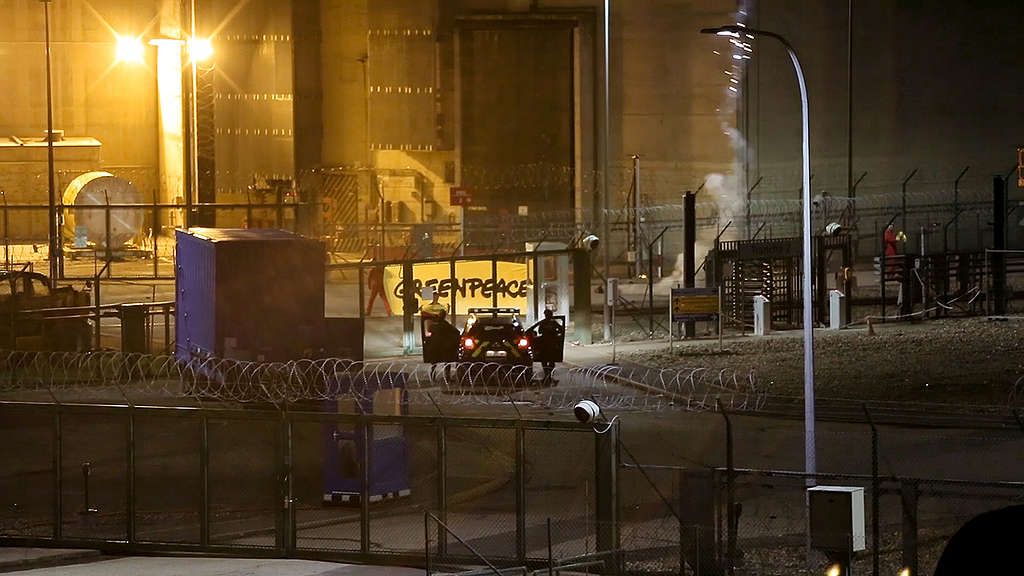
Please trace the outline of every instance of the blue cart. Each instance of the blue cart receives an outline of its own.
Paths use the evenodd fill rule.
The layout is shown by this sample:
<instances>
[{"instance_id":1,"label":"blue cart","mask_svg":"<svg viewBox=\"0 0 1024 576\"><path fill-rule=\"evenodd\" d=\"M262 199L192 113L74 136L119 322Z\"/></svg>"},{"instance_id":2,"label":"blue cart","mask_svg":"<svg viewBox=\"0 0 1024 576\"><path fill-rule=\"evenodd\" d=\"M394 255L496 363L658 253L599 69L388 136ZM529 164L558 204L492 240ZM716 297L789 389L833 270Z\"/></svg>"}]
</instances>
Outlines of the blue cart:
<instances>
[{"instance_id":1,"label":"blue cart","mask_svg":"<svg viewBox=\"0 0 1024 576\"><path fill-rule=\"evenodd\" d=\"M324 504L338 504L357 505L361 502L362 486L362 464L368 455L370 465L369 483L366 492L371 503L410 495L408 467L409 458L408 441L404 428L397 424L376 424L368 426L354 423L329 423L324 425ZM336 401L326 403L324 410L337 413L344 412L385 415L408 415L408 399L406 389L406 374L374 374L369 378L361 374L338 373L334 376L339 394Z\"/></svg>"}]
</instances>

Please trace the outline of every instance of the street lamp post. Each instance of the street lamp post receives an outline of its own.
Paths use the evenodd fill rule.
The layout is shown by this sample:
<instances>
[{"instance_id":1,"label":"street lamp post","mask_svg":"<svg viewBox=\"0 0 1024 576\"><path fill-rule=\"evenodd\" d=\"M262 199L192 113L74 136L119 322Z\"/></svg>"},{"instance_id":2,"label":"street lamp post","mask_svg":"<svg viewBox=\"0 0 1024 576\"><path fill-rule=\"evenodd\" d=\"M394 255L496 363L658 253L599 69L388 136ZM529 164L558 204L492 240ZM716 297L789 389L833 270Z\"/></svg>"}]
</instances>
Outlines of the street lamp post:
<instances>
[{"instance_id":1,"label":"street lamp post","mask_svg":"<svg viewBox=\"0 0 1024 576\"><path fill-rule=\"evenodd\" d=\"M802 199L803 249L802 278L804 346L805 437L805 471L809 474L816 473L814 398L813 323L812 285L811 222L810 174L809 163L809 134L808 101L806 86L800 63L795 51L787 40L774 32L749 28L737 25L728 25L720 27L702 29L701 33L738 38L760 36L766 36L778 40L786 50L792 62L798 81L801 99L802 125Z\"/></svg>"},{"instance_id":2,"label":"street lamp post","mask_svg":"<svg viewBox=\"0 0 1024 576\"><path fill-rule=\"evenodd\" d=\"M50 288L55 287L57 278L57 253L58 247L57 238L56 201L54 155L53 115L51 56L49 6L51 0L40 0L44 8L45 32L46 78L47 116L47 148L48 180L48 255Z\"/></svg>"},{"instance_id":3,"label":"street lamp post","mask_svg":"<svg viewBox=\"0 0 1024 576\"><path fill-rule=\"evenodd\" d=\"M603 154L601 160L602 175L601 200L601 236L603 240L602 256L605 281L610 277L610 248L611 242L608 218L610 187L610 124L611 120L610 91L610 6L611 0L603 0L603 7L603 117L602 138ZM603 308L603 338L605 342L612 340L614 336L611 321L611 308L608 303L608 298L605 298Z\"/></svg>"}]
</instances>

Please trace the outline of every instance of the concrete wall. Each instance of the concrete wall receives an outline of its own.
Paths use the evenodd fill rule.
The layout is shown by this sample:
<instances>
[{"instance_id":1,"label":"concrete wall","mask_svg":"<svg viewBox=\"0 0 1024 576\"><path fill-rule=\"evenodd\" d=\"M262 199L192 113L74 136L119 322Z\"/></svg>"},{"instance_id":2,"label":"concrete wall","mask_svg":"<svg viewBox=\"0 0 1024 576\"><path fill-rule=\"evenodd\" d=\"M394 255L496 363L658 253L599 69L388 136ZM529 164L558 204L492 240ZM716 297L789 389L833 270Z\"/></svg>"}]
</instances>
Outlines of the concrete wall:
<instances>
[{"instance_id":1,"label":"concrete wall","mask_svg":"<svg viewBox=\"0 0 1024 576\"><path fill-rule=\"evenodd\" d=\"M1020 112L1024 80L1017 70L1024 32L1016 23L1024 20L1024 3L999 4L938 0L934 2L854 2L853 99L853 149L855 174L868 173L860 189L864 193L899 193L899 182L914 168L920 169L912 182L912 191L934 190L935 200L951 199L952 181L964 166L972 166L963 183L968 188L986 192L994 173L1004 173L1016 160L1016 148L1024 142L1024 116ZM811 150L815 192L846 193L848 1L844 0L757 0L752 16L759 26L787 36L798 51L807 75L811 106ZM799 186L799 113L796 86L788 59L775 42L762 41L751 64L755 69L750 78L750 140L757 148L751 172L765 176L763 190L796 190Z\"/></svg>"},{"instance_id":2,"label":"concrete wall","mask_svg":"<svg viewBox=\"0 0 1024 576\"><path fill-rule=\"evenodd\" d=\"M643 192L650 202L677 202L680 191L697 187L706 174L731 170L734 157L730 139L722 127L735 122L736 109L727 103L727 81L713 55L698 33L699 27L733 19L735 4L727 1L638 0L612 3L611 32L611 114L609 159L613 209L622 208L629 185L632 154L641 154L648 169ZM436 79L429 87L437 91L437 132L432 151L415 150L415 156L451 157L456 127L452 26L456 18L482 13L506 14L513 18L529 17L529 9L542 14L570 10L589 15L590 20L575 40L577 54L575 148L576 186L581 196L575 208L586 215L579 219L593 223L595 194L603 179L596 171L602 151L599 139L603 108L601 97L602 38L601 1L592 0L553 0L534 2L506 2L502 0L441 0L434 8L421 1L324 0L322 5L324 40L324 163L351 167L406 168L398 155L367 154L370 147L424 146L422 132L410 125L405 132L411 136L404 143L394 130L379 123L381 117L392 110L378 110L384 100L365 96L365 85L378 85L375 79L387 77L380 85L400 84L402 75L390 69L383 75L373 53L367 57L374 66L364 71L362 60L374 47L373 37L383 29L398 30L417 27L432 18L437 42ZM511 85L517 82L516 74L530 71L495 70L486 72ZM432 62L428 55L418 52L407 55L413 61ZM443 162L427 161L420 164L443 166ZM424 82L408 81L415 90ZM409 62L396 62L397 67L407 66ZM447 197L434 191L445 204Z\"/></svg>"},{"instance_id":3,"label":"concrete wall","mask_svg":"<svg viewBox=\"0 0 1024 576\"><path fill-rule=\"evenodd\" d=\"M102 144L102 167L132 179L145 198L157 188L158 143L157 138L156 49L146 45L144 64L116 62L116 34L136 36L148 31L158 12L158 1L94 0L90 2L68 0L50 3L53 68L54 129L65 131L68 136L86 136L98 139ZM0 97L0 135L42 137L46 129L46 98L43 6L36 0L8 0L0 5L0 77L4 79ZM44 164L24 167L43 176L30 179L31 185L10 185L0 179L0 186L5 188L10 202L46 203L46 169ZM59 150L55 157L57 170L64 169Z\"/></svg>"},{"instance_id":4,"label":"concrete wall","mask_svg":"<svg viewBox=\"0 0 1024 576\"><path fill-rule=\"evenodd\" d=\"M630 185L632 154L640 154L642 202L653 236L656 221L676 222L680 193L720 174L698 199L733 217L745 211L746 187L763 177L754 197L762 222L772 210L796 210L799 185L799 110L791 67L779 45L756 41L752 58L737 65L723 39L699 35L700 27L740 20L787 36L801 55L810 90L813 186L815 194L845 195L847 171L847 0L611 0L611 115L608 165L611 209L623 210ZM322 165L355 169L418 170L434 191L437 222L456 216L447 204L448 187L458 179L458 97L454 39L457 19L483 13L520 18L575 10L584 22L574 40L573 159L576 221L593 227L602 183L602 0L318 0L322 102L308 101L322 109ZM954 177L965 166L971 167L961 186L966 199L987 198L992 175L1010 169L1024 128L1020 109L1024 80L1015 68L1024 33L1014 22L1024 21L1024 4L1010 3L998 9L952 0L932 2L855 2L853 113L854 174L868 173L858 192L889 202L900 194L899 183L914 167L920 170L911 183L912 205L949 201ZM53 3L55 128L101 140L103 166L121 166L145 194L158 187L158 120L154 48L146 47L146 65L114 64L117 33L157 35L163 25L147 28L167 1L64 0ZM219 55L214 100L218 200L237 200L260 178L292 175L293 85L291 6L289 2L208 0L201 9ZM0 134L41 135L45 125L41 5L35 0L6 0L0 26L0 75L6 82L0 97ZM10 201L44 202L45 178L9 181L6 186ZM511 84L530 71L483 71ZM361 201L368 209L376 192L374 181L365 177Z\"/></svg>"}]
</instances>

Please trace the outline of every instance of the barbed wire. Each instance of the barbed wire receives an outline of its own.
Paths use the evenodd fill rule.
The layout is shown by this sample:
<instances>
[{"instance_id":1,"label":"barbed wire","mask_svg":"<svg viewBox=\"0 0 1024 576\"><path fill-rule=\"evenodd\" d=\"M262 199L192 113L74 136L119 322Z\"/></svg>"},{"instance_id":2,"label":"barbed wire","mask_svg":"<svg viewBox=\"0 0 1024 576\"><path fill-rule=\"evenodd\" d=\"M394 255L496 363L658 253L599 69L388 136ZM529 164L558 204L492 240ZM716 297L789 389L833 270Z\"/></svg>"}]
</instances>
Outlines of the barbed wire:
<instances>
[{"instance_id":1,"label":"barbed wire","mask_svg":"<svg viewBox=\"0 0 1024 576\"><path fill-rule=\"evenodd\" d=\"M660 369L636 366L558 367L549 379L542 379L532 366L485 363L426 364L409 361L363 362L340 359L301 360L285 362L251 362L221 359L180 361L173 357L113 352L84 353L5 351L0 352L0 395L9 400L38 399L88 403L109 395L141 401L210 401L277 404L310 401L335 401L344 397L354 399L359 406L371 406L378 391L405 388L409 403L435 406L522 403L548 409L569 409L582 399L593 398L606 408L633 411L685 410L712 410L720 405L736 411L757 410L763 406L768 392L757 385L754 374L704 368Z\"/></svg>"}]
</instances>

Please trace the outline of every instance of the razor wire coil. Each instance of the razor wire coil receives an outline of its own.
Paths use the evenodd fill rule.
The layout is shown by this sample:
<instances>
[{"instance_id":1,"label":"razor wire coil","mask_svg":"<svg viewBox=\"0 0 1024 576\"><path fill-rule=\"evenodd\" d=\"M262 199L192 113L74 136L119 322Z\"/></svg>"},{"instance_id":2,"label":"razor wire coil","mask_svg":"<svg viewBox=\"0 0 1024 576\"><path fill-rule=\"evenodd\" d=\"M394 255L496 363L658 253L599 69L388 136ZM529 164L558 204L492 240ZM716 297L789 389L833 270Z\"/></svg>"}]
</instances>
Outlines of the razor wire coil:
<instances>
[{"instance_id":1,"label":"razor wire coil","mask_svg":"<svg viewBox=\"0 0 1024 576\"><path fill-rule=\"evenodd\" d=\"M662 369L638 366L561 367L554 372L552 381L535 379L533 366L490 363L425 364L413 361L356 361L334 358L271 362L255 362L227 359L178 360L174 357L104 351L91 353L4 351L0 353L0 394L6 399L20 400L32 393L43 393L45 398L79 400L105 392L128 398L256 403L334 402L343 397L370 404L379 391L404 387L409 403L435 406L525 403L549 409L568 409L581 399L594 398L606 409L649 411L675 409L696 411L715 409L719 404L733 410L756 410L764 405L767 391L760 388L753 373L743 374L729 369L687 368Z\"/></svg>"}]
</instances>

